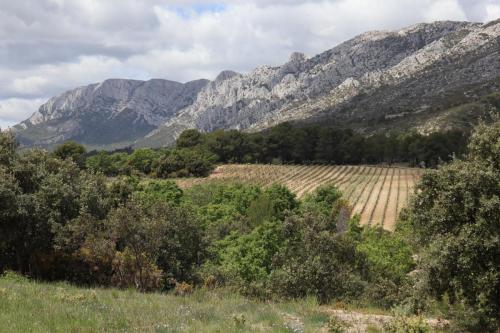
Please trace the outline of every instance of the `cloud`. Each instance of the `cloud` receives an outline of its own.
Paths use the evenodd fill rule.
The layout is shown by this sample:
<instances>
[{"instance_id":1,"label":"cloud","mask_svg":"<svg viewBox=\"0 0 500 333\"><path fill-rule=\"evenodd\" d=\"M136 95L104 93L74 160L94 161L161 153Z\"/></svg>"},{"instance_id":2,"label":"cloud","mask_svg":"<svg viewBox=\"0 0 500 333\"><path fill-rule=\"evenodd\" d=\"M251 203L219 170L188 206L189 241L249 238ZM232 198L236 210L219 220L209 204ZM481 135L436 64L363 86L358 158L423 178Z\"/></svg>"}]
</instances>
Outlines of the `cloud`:
<instances>
[{"instance_id":1,"label":"cloud","mask_svg":"<svg viewBox=\"0 0 500 333\"><path fill-rule=\"evenodd\" d=\"M32 113L34 109L38 108L39 105L45 101L45 98L27 99L23 99L11 98L9 99L0 100L0 128L5 128L14 125L19 122L19 119L25 119L29 117Z\"/></svg>"},{"instance_id":2,"label":"cloud","mask_svg":"<svg viewBox=\"0 0 500 333\"><path fill-rule=\"evenodd\" d=\"M96 82L112 77L147 79L153 77L184 81L205 77L211 79L224 69L246 72L260 65L277 65L285 62L293 50L312 55L328 49L343 41L368 30L394 29L420 22L438 20L464 20L485 21L499 18L500 6L497 0L233 0L208 1L192 0L22 0L0 0L0 104L0 122L22 121L28 113L35 111L41 100L72 88Z\"/></svg>"}]
</instances>

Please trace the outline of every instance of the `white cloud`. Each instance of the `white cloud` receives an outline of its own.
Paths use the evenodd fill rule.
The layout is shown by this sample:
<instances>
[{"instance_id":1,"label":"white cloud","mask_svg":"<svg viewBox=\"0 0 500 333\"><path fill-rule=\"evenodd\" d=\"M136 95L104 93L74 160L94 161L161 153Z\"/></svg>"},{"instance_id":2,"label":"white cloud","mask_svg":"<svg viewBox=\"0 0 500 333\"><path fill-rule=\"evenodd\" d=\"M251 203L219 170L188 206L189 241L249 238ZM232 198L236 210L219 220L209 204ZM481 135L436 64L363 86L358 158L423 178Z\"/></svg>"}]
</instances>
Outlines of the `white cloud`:
<instances>
[{"instance_id":1,"label":"white cloud","mask_svg":"<svg viewBox=\"0 0 500 333\"><path fill-rule=\"evenodd\" d=\"M0 0L0 101L5 104L9 100L9 111L4 107L0 109L0 121L19 121L35 110L42 98L58 94L68 89L114 77L145 79L153 77L184 81L200 78L214 78L220 70L229 69L245 72L259 65L275 65L285 62L292 51L300 51L313 55L367 30L395 29L423 21L444 20L492 20L500 16L500 6L497 0L233 0L168 0Z\"/></svg>"},{"instance_id":2,"label":"white cloud","mask_svg":"<svg viewBox=\"0 0 500 333\"><path fill-rule=\"evenodd\" d=\"M425 15L426 21L448 20L451 16L454 20L466 20L467 18L462 6L458 2L454 0L443 0L439 1L435 1L431 3Z\"/></svg>"},{"instance_id":3,"label":"white cloud","mask_svg":"<svg viewBox=\"0 0 500 333\"><path fill-rule=\"evenodd\" d=\"M500 18L500 4L492 4L494 3L486 5L486 12L485 21L492 21Z\"/></svg>"},{"instance_id":4,"label":"white cloud","mask_svg":"<svg viewBox=\"0 0 500 333\"><path fill-rule=\"evenodd\" d=\"M24 99L10 98L11 99L0 100L0 128L5 128L13 125L19 122L19 119L25 119L29 117L45 100L45 98L28 99Z\"/></svg>"}]
</instances>

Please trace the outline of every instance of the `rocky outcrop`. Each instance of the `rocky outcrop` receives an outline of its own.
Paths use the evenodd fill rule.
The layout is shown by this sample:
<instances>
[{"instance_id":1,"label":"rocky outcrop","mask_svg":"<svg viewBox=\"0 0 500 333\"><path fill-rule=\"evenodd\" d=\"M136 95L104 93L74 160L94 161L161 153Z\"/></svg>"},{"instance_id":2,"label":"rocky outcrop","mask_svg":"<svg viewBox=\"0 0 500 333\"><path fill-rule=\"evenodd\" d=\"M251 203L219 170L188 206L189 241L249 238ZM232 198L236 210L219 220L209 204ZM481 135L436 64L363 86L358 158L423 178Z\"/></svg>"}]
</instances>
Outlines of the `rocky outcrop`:
<instances>
[{"instance_id":1,"label":"rocky outcrop","mask_svg":"<svg viewBox=\"0 0 500 333\"><path fill-rule=\"evenodd\" d=\"M208 131L231 128L252 131L264 129L284 121L329 121L342 122L364 131L373 130L375 121L418 115L423 110L432 110L437 114L443 105L452 105L454 100L471 95L472 87L475 95L497 89L500 72L500 20L485 24L462 22L439 22L419 24L397 31L379 31L367 32L313 57L308 57L300 53L293 53L288 62L278 67L262 66L244 75L231 71L222 71L214 81L197 81L185 84L162 80L141 81L121 80L110 80L100 84L76 89L49 101L31 118L22 124L24 133L30 133L30 128L53 128L57 134L48 139L53 143L69 137L93 140L100 134L89 130L82 119L88 119L89 115L103 115L109 124L120 123L119 129L126 129L128 137L110 136L100 139L103 143L107 140L112 143L120 142L140 146L161 146L171 144L183 129L192 128Z\"/></svg>"},{"instance_id":2,"label":"rocky outcrop","mask_svg":"<svg viewBox=\"0 0 500 333\"><path fill-rule=\"evenodd\" d=\"M212 82L201 90L195 102L166 123L146 136L140 143L148 145L164 145L170 143L184 128L197 128L207 132L221 127L249 130L261 130L284 121L293 121L318 118L345 118L345 110L357 109L346 117L359 119L366 115L368 120L374 117L372 113L378 111L377 117L399 110L401 105L407 106L412 103L414 111L425 105L416 95L406 99L404 95L412 95L411 90L433 86L438 89L426 90L427 95L439 95L449 88L455 88L478 81L485 82L496 79L500 73L499 41L500 31L499 21L486 24L460 22L437 22L428 24L420 24L397 31L376 31L363 34L315 57L309 58L299 53L294 53L286 64L279 67L260 67L246 75L236 75ZM379 98L367 99L379 107L376 111L367 101L364 111L357 108L358 101L378 91L386 91L393 86L395 91L390 105ZM412 81L415 86L407 87L405 83Z\"/></svg>"}]
</instances>

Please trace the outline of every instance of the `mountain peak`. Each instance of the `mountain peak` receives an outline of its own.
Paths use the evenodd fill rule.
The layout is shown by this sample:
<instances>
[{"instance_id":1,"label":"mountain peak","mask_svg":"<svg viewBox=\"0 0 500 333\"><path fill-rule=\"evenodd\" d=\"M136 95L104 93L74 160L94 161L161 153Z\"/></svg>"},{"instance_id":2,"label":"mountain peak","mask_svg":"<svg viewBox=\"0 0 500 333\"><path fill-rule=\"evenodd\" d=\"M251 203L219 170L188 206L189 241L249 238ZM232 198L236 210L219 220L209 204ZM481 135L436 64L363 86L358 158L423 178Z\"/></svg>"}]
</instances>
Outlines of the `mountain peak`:
<instances>
[{"instance_id":1,"label":"mountain peak","mask_svg":"<svg viewBox=\"0 0 500 333\"><path fill-rule=\"evenodd\" d=\"M241 75L240 74L234 71L229 70L225 70L221 72L220 72L214 81L217 82L219 82L227 80L235 76Z\"/></svg>"},{"instance_id":2,"label":"mountain peak","mask_svg":"<svg viewBox=\"0 0 500 333\"><path fill-rule=\"evenodd\" d=\"M284 121L316 121L325 119L352 126L364 131L372 131L381 124L381 119L417 118L422 116L422 110L428 110L423 121L433 121L445 107L467 96L478 96L498 87L500 55L499 50L500 27L498 20L484 24L465 22L442 21L418 24L395 31L370 31L338 45L329 50L310 58L299 52L292 53L288 62L280 66L261 66L245 74L227 70L221 72L214 81L198 80L184 83L159 79L146 81L114 79L72 90L50 99L27 121L15 129L22 144L49 146L68 139L76 140L88 145L114 147L126 145L157 146L171 143L183 129L192 128L208 131L221 128L225 129L260 130ZM411 122L406 121L398 123L402 127L410 126Z\"/></svg>"}]
</instances>

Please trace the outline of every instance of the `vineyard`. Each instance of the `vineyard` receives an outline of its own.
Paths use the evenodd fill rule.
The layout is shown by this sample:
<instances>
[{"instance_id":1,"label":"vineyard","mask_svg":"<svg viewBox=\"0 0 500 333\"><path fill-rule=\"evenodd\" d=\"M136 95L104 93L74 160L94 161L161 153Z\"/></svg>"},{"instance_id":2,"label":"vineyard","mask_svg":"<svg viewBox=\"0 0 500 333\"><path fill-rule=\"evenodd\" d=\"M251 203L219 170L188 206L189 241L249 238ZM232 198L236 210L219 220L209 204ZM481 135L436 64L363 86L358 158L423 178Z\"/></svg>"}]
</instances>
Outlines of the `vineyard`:
<instances>
[{"instance_id":1,"label":"vineyard","mask_svg":"<svg viewBox=\"0 0 500 333\"><path fill-rule=\"evenodd\" d=\"M316 189L319 185L334 184L338 186L353 207L353 214L359 214L363 225L379 225L388 230L393 230L400 210L407 205L412 190L422 173L422 169L381 166L362 166L300 165L221 165L207 178L181 179L176 181L181 188L185 188L208 181L238 181L256 184L264 187L276 182L286 186L300 198Z\"/></svg>"}]
</instances>

